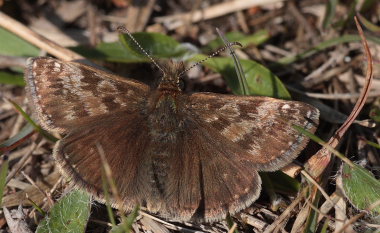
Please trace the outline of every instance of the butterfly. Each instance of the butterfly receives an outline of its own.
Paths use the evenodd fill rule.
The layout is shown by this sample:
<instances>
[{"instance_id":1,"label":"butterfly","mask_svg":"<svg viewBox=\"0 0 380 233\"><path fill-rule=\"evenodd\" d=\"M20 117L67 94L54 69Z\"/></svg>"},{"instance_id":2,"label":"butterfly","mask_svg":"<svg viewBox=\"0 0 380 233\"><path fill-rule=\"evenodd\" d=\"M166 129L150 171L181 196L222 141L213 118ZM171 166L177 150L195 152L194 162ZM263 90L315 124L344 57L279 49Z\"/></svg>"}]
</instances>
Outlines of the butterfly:
<instances>
[{"instance_id":1,"label":"butterfly","mask_svg":"<svg viewBox=\"0 0 380 233\"><path fill-rule=\"evenodd\" d=\"M202 92L196 93L184 93L179 87L179 75L184 68L183 64L171 62L161 68L164 74L158 86L154 88L135 80L121 77L81 63L69 61L62 61L47 57L38 57L29 59L25 75L28 96L38 121L44 129L64 135L54 146L53 156L64 176L69 177L75 185L86 190L99 200L104 201L104 191L102 187L102 162L97 145L100 145L112 172L112 176L122 200L113 200L113 206L128 212L138 205L166 219L180 221L207 222L218 221L249 206L259 197L261 189L261 180L258 171L274 171L283 167L295 159L308 142L308 138L295 130L292 125L298 125L311 132L315 131L318 124L319 110L305 103L257 96L242 96Z\"/></svg>"}]
</instances>

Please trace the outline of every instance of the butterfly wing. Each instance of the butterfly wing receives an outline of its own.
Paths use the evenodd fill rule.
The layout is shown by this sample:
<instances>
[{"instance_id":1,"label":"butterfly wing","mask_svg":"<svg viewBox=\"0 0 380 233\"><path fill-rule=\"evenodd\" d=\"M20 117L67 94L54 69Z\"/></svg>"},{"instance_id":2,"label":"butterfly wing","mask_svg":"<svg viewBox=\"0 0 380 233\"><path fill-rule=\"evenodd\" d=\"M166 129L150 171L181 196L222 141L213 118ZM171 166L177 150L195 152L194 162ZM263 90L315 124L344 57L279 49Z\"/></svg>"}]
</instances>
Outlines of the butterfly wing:
<instances>
[{"instance_id":1,"label":"butterfly wing","mask_svg":"<svg viewBox=\"0 0 380 233\"><path fill-rule=\"evenodd\" d=\"M168 158L165 162L171 168L170 173L167 178L164 195L166 203L166 207L165 214L171 219L200 222L208 222L220 220L226 217L227 213L233 214L248 206L259 197L261 189L261 180L252 162L248 160L249 154L242 150L236 145L220 135L217 131L213 130L205 124L201 124L190 118L186 120L186 132L179 134L180 142L175 145L177 152L172 158Z\"/></svg>"},{"instance_id":2,"label":"butterfly wing","mask_svg":"<svg viewBox=\"0 0 380 233\"><path fill-rule=\"evenodd\" d=\"M157 213L161 216L172 220L213 221L222 219L228 213L234 213L249 205L259 197L261 181L253 163L246 159L249 155L237 146L215 132L211 131L190 118L184 120L185 127L173 138L159 145L149 126L149 122L138 113L126 115L122 113L117 113L102 119L102 124L96 123L87 124L70 133L56 144L54 151L54 157L64 174L73 179L73 183L83 188L103 200L102 177L101 173L102 163L97 145L100 145L110 166L116 186L123 202L112 201L117 207L126 210L132 210L137 203L151 212Z\"/></svg>"},{"instance_id":3,"label":"butterfly wing","mask_svg":"<svg viewBox=\"0 0 380 233\"><path fill-rule=\"evenodd\" d=\"M40 123L44 128L64 133L83 124L94 116L98 116L122 109L130 111L135 111L139 104L143 101L149 91L149 87L142 83L129 79L123 78L77 62L64 62L48 57L39 57L28 60L27 69L25 73L25 79L29 96L35 111L38 116Z\"/></svg>"},{"instance_id":4,"label":"butterfly wing","mask_svg":"<svg viewBox=\"0 0 380 233\"><path fill-rule=\"evenodd\" d=\"M318 124L319 113L318 109L301 102L280 100L267 97L237 96L207 93L197 93L190 96L190 103L188 107L193 114L198 117L198 120L210 126L214 130L218 132L230 141L238 145L244 150L251 155L250 160L256 164L256 169L263 171L272 171L277 170L289 163L295 158L306 145L308 138L294 129L292 125L297 125L311 132L315 131Z\"/></svg>"},{"instance_id":5,"label":"butterfly wing","mask_svg":"<svg viewBox=\"0 0 380 233\"><path fill-rule=\"evenodd\" d=\"M132 210L138 204L143 205L151 205L152 200L161 204L163 200L157 200L156 196L152 196L151 169L149 157L144 156L146 148L149 148L150 138L145 121L139 115L139 113L116 112L116 113L103 117L102 121L95 122L91 122L69 133L62 139L56 143L53 154L54 157L63 174L67 177L72 178L72 182L77 186L84 188L102 200L104 200L104 191L102 185L102 170L103 164L101 160L99 147L103 151L112 173L112 176L123 202L118 204L114 199L114 204L125 210ZM153 208L157 211L159 207Z\"/></svg>"}]
</instances>

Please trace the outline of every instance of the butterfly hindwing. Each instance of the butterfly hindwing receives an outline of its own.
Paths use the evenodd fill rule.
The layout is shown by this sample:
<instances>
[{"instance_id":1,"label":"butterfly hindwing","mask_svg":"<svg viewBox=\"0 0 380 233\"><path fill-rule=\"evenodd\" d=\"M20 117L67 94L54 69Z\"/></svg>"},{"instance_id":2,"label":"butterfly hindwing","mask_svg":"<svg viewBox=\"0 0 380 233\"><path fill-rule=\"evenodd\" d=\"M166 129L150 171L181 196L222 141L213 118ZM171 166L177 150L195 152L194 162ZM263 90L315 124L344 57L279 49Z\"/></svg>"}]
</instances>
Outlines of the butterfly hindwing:
<instances>
[{"instance_id":1,"label":"butterfly hindwing","mask_svg":"<svg viewBox=\"0 0 380 233\"><path fill-rule=\"evenodd\" d=\"M70 133L55 145L54 156L64 174L68 177L72 177L74 183L80 187L85 188L104 201L101 174L102 164L97 146L100 145L111 168L114 180L123 202L119 203L113 200L117 207L126 210L131 210L137 204L163 217L173 220L212 221L224 218L227 213L235 213L250 204L259 197L261 181L252 162L246 159L248 155L216 132L206 128L191 119L182 119L187 129L175 132L175 139L157 145L152 136L147 119L137 113L130 115L121 112L109 116L100 124L93 123L85 125Z\"/></svg>"}]
</instances>

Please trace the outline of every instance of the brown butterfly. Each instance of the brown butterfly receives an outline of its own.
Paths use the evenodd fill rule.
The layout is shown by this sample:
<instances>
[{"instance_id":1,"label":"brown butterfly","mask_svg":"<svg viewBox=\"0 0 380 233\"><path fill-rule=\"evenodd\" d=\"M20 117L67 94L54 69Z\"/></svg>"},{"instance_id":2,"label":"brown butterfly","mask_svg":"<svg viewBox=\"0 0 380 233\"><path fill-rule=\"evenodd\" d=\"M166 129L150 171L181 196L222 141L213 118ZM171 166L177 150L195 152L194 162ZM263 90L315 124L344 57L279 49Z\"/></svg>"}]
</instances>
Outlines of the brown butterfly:
<instances>
[{"instance_id":1,"label":"brown butterfly","mask_svg":"<svg viewBox=\"0 0 380 233\"><path fill-rule=\"evenodd\" d=\"M118 208L128 211L134 208L137 204L162 217L172 220L197 221L216 221L241 210L252 204L259 196L261 189L261 181L258 171L275 171L291 162L307 144L308 138L295 130L292 125L298 125L309 131L314 132L318 123L319 111L310 105L300 102L275 99L267 97L240 96L210 93L200 93L186 94L179 89L179 73L184 70L182 64L170 63L168 67L163 67L164 75L157 88L153 89L138 81L117 76L80 63L61 61L46 57L37 57L29 60L25 76L30 100L41 124L46 130L62 133L65 137L56 143L53 154L56 161L65 176L70 177L76 185L87 190L100 200L104 200L103 195L101 171L102 164L97 145L101 145L112 172L114 180L123 201L112 203Z\"/></svg>"}]
</instances>

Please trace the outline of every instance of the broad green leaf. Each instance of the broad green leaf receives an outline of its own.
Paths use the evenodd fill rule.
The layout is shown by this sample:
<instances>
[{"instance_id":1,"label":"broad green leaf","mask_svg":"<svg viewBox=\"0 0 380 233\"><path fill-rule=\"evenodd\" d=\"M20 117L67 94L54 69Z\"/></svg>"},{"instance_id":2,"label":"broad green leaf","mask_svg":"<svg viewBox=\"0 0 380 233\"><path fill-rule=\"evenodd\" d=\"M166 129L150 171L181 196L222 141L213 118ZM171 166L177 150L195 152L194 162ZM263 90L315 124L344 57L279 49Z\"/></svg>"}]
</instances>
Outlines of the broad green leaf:
<instances>
[{"instance_id":1,"label":"broad green leaf","mask_svg":"<svg viewBox=\"0 0 380 233\"><path fill-rule=\"evenodd\" d=\"M237 32L232 32L228 33L225 35L228 40L229 41L234 42L238 42L244 46L242 47L246 47L250 45L254 45L257 46L265 42L270 38L270 33L266 30L261 30L251 35L244 35L243 33ZM204 50L207 53L216 51L216 50L224 45L223 41L219 38L217 38L209 43Z\"/></svg>"},{"instance_id":2,"label":"broad green leaf","mask_svg":"<svg viewBox=\"0 0 380 233\"><path fill-rule=\"evenodd\" d=\"M38 233L84 233L90 215L90 211L91 199L89 194L83 191L75 190L65 196L54 205L50 211L50 212L39 224L36 231Z\"/></svg>"},{"instance_id":3,"label":"broad green leaf","mask_svg":"<svg viewBox=\"0 0 380 233\"><path fill-rule=\"evenodd\" d=\"M183 59L188 56L189 50L185 46L174 39L172 37L157 33L152 33L140 32L138 33L134 33L133 35L136 40L147 53L153 57L158 58ZM141 50L136 43L134 43L130 37L125 34L120 35L120 40L125 47L137 56L143 58L147 61L149 61L147 57Z\"/></svg>"},{"instance_id":4,"label":"broad green leaf","mask_svg":"<svg viewBox=\"0 0 380 233\"><path fill-rule=\"evenodd\" d=\"M143 53L131 39L128 35L120 35L120 41L109 43L100 43L96 48L76 47L71 49L89 58L114 62L132 63L145 62L150 62L149 58ZM163 59L167 58L176 59L186 59L194 54L189 49L172 38L168 36L156 33L141 33L143 32L133 34L135 38L148 54L157 59Z\"/></svg>"},{"instance_id":5,"label":"broad green leaf","mask_svg":"<svg viewBox=\"0 0 380 233\"><path fill-rule=\"evenodd\" d=\"M90 48L81 46L70 48L74 51L88 58L99 60L103 60L113 62L131 63L144 62L148 62L147 58L143 57L137 56L132 52L124 47L121 43L122 42L103 43L98 44L96 48Z\"/></svg>"},{"instance_id":6,"label":"broad green leaf","mask_svg":"<svg viewBox=\"0 0 380 233\"><path fill-rule=\"evenodd\" d=\"M350 166L346 164L343 164L342 172L342 176L343 186L345 194L352 204L357 208L361 210L364 210L370 207L370 205L374 203L380 199L380 181L376 179L369 171L355 164L354 166ZM371 212L375 215L380 215L380 207L378 204Z\"/></svg>"},{"instance_id":7,"label":"broad green leaf","mask_svg":"<svg viewBox=\"0 0 380 233\"><path fill-rule=\"evenodd\" d=\"M241 64L244 71L245 75L248 85L249 95L268 96L285 99L290 99L290 94L277 76L275 76L272 72L262 65L251 60L240 59ZM224 77L228 86L231 88L234 94L241 94L241 91L237 77L233 60L230 58L211 58L201 64L217 72L221 73ZM197 55L192 59L197 61L206 57L203 55Z\"/></svg>"},{"instance_id":8,"label":"broad green leaf","mask_svg":"<svg viewBox=\"0 0 380 233\"><path fill-rule=\"evenodd\" d=\"M40 50L36 47L27 42L14 34L5 29L1 27L0 28L0 54L2 55L15 56L38 56Z\"/></svg>"},{"instance_id":9,"label":"broad green leaf","mask_svg":"<svg viewBox=\"0 0 380 233\"><path fill-rule=\"evenodd\" d=\"M0 71L0 84L8 84L20 86L25 86L25 81L24 83L23 75L21 74L12 74L8 72L4 72Z\"/></svg>"}]
</instances>

